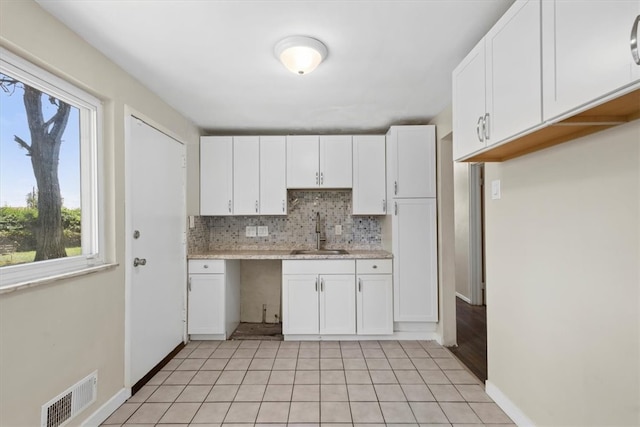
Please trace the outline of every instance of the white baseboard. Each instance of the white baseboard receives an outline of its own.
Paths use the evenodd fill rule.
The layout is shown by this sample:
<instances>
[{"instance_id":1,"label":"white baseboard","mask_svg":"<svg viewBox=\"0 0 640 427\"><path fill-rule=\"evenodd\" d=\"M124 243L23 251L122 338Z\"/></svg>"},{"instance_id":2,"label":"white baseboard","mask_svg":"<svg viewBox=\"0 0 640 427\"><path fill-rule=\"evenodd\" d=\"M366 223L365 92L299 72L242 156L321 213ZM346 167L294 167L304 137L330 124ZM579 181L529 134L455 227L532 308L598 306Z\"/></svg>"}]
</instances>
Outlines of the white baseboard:
<instances>
[{"instance_id":1,"label":"white baseboard","mask_svg":"<svg viewBox=\"0 0 640 427\"><path fill-rule=\"evenodd\" d=\"M204 340L212 340L223 341L227 339L228 338L226 334L222 333L223 334L190 334L188 338L192 341L197 340L197 341Z\"/></svg>"},{"instance_id":2,"label":"white baseboard","mask_svg":"<svg viewBox=\"0 0 640 427\"><path fill-rule=\"evenodd\" d=\"M494 401L514 422L514 423L520 427L524 427L535 426L535 424L500 390L494 384L487 380L485 384L485 391Z\"/></svg>"},{"instance_id":3,"label":"white baseboard","mask_svg":"<svg viewBox=\"0 0 640 427\"><path fill-rule=\"evenodd\" d=\"M466 302L466 303L471 304L471 299L465 296L460 293L456 292L456 297L461 299Z\"/></svg>"},{"instance_id":4,"label":"white baseboard","mask_svg":"<svg viewBox=\"0 0 640 427\"><path fill-rule=\"evenodd\" d=\"M441 344L441 336L435 332L423 331L397 331L390 335L302 335L294 334L284 335L284 341L360 341L377 340L381 341L388 340L432 340Z\"/></svg>"},{"instance_id":5,"label":"white baseboard","mask_svg":"<svg viewBox=\"0 0 640 427\"><path fill-rule=\"evenodd\" d=\"M128 399L131 395L131 388L123 388L113 396L90 416L80 425L83 427L96 427L100 425Z\"/></svg>"}]
</instances>

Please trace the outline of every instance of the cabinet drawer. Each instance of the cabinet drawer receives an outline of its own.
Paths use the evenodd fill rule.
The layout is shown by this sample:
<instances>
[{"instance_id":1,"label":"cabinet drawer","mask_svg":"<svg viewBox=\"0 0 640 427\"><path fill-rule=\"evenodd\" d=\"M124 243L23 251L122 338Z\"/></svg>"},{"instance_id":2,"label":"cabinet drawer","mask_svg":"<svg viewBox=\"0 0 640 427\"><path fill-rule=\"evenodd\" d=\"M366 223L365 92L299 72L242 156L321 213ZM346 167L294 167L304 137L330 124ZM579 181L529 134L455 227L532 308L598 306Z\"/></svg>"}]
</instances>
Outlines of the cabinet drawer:
<instances>
[{"instance_id":1,"label":"cabinet drawer","mask_svg":"<svg viewBox=\"0 0 640 427\"><path fill-rule=\"evenodd\" d=\"M355 274L355 264L354 260L284 260L282 263L282 274Z\"/></svg>"},{"instance_id":2,"label":"cabinet drawer","mask_svg":"<svg viewBox=\"0 0 640 427\"><path fill-rule=\"evenodd\" d=\"M214 274L225 273L225 260L189 260L188 266L189 274Z\"/></svg>"},{"instance_id":3,"label":"cabinet drawer","mask_svg":"<svg viewBox=\"0 0 640 427\"><path fill-rule=\"evenodd\" d=\"M357 259L356 262L356 270L358 275L365 274L392 274L392 259Z\"/></svg>"}]
</instances>

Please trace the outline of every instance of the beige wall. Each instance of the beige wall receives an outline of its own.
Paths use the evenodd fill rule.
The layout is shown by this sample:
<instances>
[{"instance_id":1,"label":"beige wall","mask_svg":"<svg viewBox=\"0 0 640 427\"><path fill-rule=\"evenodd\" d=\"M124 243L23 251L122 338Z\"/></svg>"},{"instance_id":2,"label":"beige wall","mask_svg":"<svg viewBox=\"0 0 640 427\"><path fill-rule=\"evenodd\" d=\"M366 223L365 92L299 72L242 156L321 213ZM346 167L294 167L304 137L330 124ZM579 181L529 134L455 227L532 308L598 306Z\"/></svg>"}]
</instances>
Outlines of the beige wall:
<instances>
[{"instance_id":1,"label":"beige wall","mask_svg":"<svg viewBox=\"0 0 640 427\"><path fill-rule=\"evenodd\" d=\"M455 206L454 210L455 224L455 284L456 292L471 300L471 294L469 278L469 228L470 224L469 207L469 163L455 163L454 168L454 180Z\"/></svg>"},{"instance_id":2,"label":"beige wall","mask_svg":"<svg viewBox=\"0 0 640 427\"><path fill-rule=\"evenodd\" d=\"M85 89L104 101L104 128L105 210L108 260L120 263L119 267L107 271L0 296L0 426L39 426L41 405L96 369L99 376L98 400L74 420L73 425L78 424L103 404L124 386L124 246L124 109L126 104L160 125L187 144L189 155L197 154L199 129L86 43L30 0L1 0L0 5L0 42L2 46ZM190 212L197 213L197 179L192 172L188 180ZM190 165L198 160L189 158Z\"/></svg>"},{"instance_id":3,"label":"beige wall","mask_svg":"<svg viewBox=\"0 0 640 427\"><path fill-rule=\"evenodd\" d=\"M263 304L266 304L266 323L276 323L281 321L281 303L282 263L278 260L242 260L241 265L241 309L240 318L241 322L262 322L263 310Z\"/></svg>"},{"instance_id":4,"label":"beige wall","mask_svg":"<svg viewBox=\"0 0 640 427\"><path fill-rule=\"evenodd\" d=\"M436 126L437 173L438 221L438 273L439 321L436 332L440 335L444 345L456 345L455 280L455 242L453 214L454 210L454 188L452 138L452 108L450 106L437 115L429 124Z\"/></svg>"},{"instance_id":5,"label":"beige wall","mask_svg":"<svg viewBox=\"0 0 640 427\"><path fill-rule=\"evenodd\" d=\"M537 425L640 425L640 120L503 163L486 164L486 182L501 179L502 196L500 200L486 200L486 244L488 315L488 376L490 381Z\"/></svg>"}]
</instances>

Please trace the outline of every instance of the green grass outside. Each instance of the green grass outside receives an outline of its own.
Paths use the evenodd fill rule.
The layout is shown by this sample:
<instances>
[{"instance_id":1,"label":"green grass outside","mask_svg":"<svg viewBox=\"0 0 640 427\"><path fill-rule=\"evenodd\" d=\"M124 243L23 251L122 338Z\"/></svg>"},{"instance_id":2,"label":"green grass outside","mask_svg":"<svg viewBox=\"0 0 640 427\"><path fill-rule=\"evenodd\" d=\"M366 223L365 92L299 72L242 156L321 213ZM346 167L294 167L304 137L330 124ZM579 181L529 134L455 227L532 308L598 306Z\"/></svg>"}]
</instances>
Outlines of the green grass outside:
<instances>
[{"instance_id":1,"label":"green grass outside","mask_svg":"<svg viewBox=\"0 0 640 427\"><path fill-rule=\"evenodd\" d=\"M35 255L35 251L29 251L25 252L16 252L12 254L4 255L0 256L0 267L4 266L20 264L26 263L33 262ZM68 257L81 255L81 247L75 247L71 248L66 248L66 252Z\"/></svg>"}]
</instances>

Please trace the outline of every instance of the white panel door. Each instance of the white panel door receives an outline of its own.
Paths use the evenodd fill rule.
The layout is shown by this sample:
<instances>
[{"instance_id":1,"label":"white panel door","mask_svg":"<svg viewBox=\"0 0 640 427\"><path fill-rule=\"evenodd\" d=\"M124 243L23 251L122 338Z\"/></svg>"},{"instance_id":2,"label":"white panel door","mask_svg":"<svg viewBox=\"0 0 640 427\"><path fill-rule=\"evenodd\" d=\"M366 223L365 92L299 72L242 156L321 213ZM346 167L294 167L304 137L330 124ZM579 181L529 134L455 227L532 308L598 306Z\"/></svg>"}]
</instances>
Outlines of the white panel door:
<instances>
[{"instance_id":1,"label":"white panel door","mask_svg":"<svg viewBox=\"0 0 640 427\"><path fill-rule=\"evenodd\" d=\"M381 335L393 333L393 299L392 274L377 274L375 275L360 275L357 279L357 333L360 335Z\"/></svg>"},{"instance_id":2,"label":"white panel door","mask_svg":"<svg viewBox=\"0 0 640 427\"><path fill-rule=\"evenodd\" d=\"M485 78L485 39L483 38L456 68L453 72L452 78L453 82L452 106L453 112L453 159L459 159L482 149L486 146L482 129L482 122L486 111Z\"/></svg>"},{"instance_id":3,"label":"white panel door","mask_svg":"<svg viewBox=\"0 0 640 427\"><path fill-rule=\"evenodd\" d=\"M320 334L356 334L356 328L355 275L320 275Z\"/></svg>"},{"instance_id":4,"label":"white panel door","mask_svg":"<svg viewBox=\"0 0 640 427\"><path fill-rule=\"evenodd\" d=\"M354 215L384 215L386 211L386 174L385 135L368 135L366 136L353 136L353 176L352 207Z\"/></svg>"},{"instance_id":5,"label":"white panel door","mask_svg":"<svg viewBox=\"0 0 640 427\"><path fill-rule=\"evenodd\" d=\"M287 136L286 140L287 150L287 188L301 189L308 188L318 188L319 184L319 141L318 136Z\"/></svg>"},{"instance_id":6,"label":"white panel door","mask_svg":"<svg viewBox=\"0 0 640 427\"><path fill-rule=\"evenodd\" d=\"M208 136L200 138L200 211L201 215L206 215L225 216L232 215L233 201L233 142L232 137L213 137Z\"/></svg>"},{"instance_id":7,"label":"white panel door","mask_svg":"<svg viewBox=\"0 0 640 427\"><path fill-rule=\"evenodd\" d=\"M319 304L318 300L319 284L318 275L283 275L283 334L317 334L319 330Z\"/></svg>"},{"instance_id":8,"label":"white panel door","mask_svg":"<svg viewBox=\"0 0 640 427\"><path fill-rule=\"evenodd\" d=\"M286 165L286 140L284 136L260 136L260 215L286 215L287 211Z\"/></svg>"},{"instance_id":9,"label":"white panel door","mask_svg":"<svg viewBox=\"0 0 640 427\"><path fill-rule=\"evenodd\" d=\"M409 198L436 197L435 148L435 126L398 126L394 127L395 133L392 143L395 165L394 169L396 177L393 184L395 198Z\"/></svg>"},{"instance_id":10,"label":"white panel door","mask_svg":"<svg viewBox=\"0 0 640 427\"><path fill-rule=\"evenodd\" d=\"M185 150L183 145L131 115L128 122L127 159L127 237L127 275L130 279L126 296L127 300L127 362L126 386L130 387L142 378L183 341L185 330L183 315L185 309L186 277L186 202L184 161ZM139 259L138 266L134 265L134 257Z\"/></svg>"},{"instance_id":11,"label":"white panel door","mask_svg":"<svg viewBox=\"0 0 640 427\"><path fill-rule=\"evenodd\" d=\"M542 123L541 71L540 0L522 0L515 3L485 37L486 55L486 72L487 114L485 124L485 135L486 145L489 146Z\"/></svg>"},{"instance_id":12,"label":"white panel door","mask_svg":"<svg viewBox=\"0 0 640 427\"><path fill-rule=\"evenodd\" d=\"M630 39L632 27L636 18L640 13L640 0L606 0L572 1L542 1L543 34L544 119L548 120L580 106L632 83L640 78L640 67L633 60L630 49Z\"/></svg>"},{"instance_id":13,"label":"white panel door","mask_svg":"<svg viewBox=\"0 0 640 427\"><path fill-rule=\"evenodd\" d=\"M352 138L349 134L339 136L320 136L320 186L326 188L352 188Z\"/></svg>"},{"instance_id":14,"label":"white panel door","mask_svg":"<svg viewBox=\"0 0 640 427\"><path fill-rule=\"evenodd\" d=\"M260 182L260 144L258 136L245 136L241 137L233 137L233 215L259 215Z\"/></svg>"},{"instance_id":15,"label":"white panel door","mask_svg":"<svg viewBox=\"0 0 640 427\"><path fill-rule=\"evenodd\" d=\"M392 222L393 234L392 243L394 258L394 321L438 321L437 304L437 255L436 200L429 198L423 199L394 199L394 213Z\"/></svg>"},{"instance_id":16,"label":"white panel door","mask_svg":"<svg viewBox=\"0 0 640 427\"><path fill-rule=\"evenodd\" d=\"M225 278L224 274L198 274L196 275L190 275L188 287L188 327L187 329L189 334L225 334L224 306L225 296Z\"/></svg>"}]
</instances>

